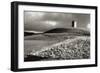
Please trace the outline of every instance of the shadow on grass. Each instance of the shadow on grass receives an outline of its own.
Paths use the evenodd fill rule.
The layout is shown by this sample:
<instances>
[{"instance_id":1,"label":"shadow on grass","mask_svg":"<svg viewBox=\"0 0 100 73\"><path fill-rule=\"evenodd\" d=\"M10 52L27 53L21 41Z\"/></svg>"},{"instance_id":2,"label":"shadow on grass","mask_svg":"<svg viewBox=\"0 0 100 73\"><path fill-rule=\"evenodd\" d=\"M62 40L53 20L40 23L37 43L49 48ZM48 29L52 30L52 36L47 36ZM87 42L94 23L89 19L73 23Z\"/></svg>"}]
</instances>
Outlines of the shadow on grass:
<instances>
[{"instance_id":1,"label":"shadow on grass","mask_svg":"<svg viewBox=\"0 0 100 73\"><path fill-rule=\"evenodd\" d=\"M44 60L49 58L45 57L41 57L32 55L27 55L26 59L25 57L24 60L25 62L34 61L39 61Z\"/></svg>"}]
</instances>

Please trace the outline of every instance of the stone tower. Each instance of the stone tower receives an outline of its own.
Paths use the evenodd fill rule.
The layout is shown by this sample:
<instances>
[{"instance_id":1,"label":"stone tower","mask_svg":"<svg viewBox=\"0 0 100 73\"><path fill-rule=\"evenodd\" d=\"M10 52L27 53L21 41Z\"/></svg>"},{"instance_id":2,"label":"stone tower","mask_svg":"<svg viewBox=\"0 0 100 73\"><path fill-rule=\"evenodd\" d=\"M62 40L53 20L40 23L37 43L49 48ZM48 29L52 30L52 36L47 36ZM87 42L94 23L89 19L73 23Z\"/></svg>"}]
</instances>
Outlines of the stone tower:
<instances>
[{"instance_id":1,"label":"stone tower","mask_svg":"<svg viewBox=\"0 0 100 73\"><path fill-rule=\"evenodd\" d=\"M72 22L72 26L73 28L77 28L77 23L74 19Z\"/></svg>"}]
</instances>

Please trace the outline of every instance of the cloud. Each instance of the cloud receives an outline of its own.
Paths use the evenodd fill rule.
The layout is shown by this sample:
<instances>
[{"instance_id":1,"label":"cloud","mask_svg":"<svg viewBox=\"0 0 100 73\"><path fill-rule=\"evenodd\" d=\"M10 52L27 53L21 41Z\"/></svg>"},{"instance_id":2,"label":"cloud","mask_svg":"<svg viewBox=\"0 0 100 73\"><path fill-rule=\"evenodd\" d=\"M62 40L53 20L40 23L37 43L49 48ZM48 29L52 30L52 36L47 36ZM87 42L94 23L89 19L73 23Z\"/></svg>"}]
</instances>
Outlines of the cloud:
<instances>
[{"instance_id":1,"label":"cloud","mask_svg":"<svg viewBox=\"0 0 100 73\"><path fill-rule=\"evenodd\" d=\"M24 14L24 29L27 30L39 31L43 32L54 28L66 28L71 27L73 19L74 21L75 19L78 23L77 22L78 27L83 27L81 28L85 27L86 28L87 27L87 23L89 23L90 18L89 14L81 14L67 13L61 13L57 12L59 13L51 12L37 12L33 11L35 12L31 11L25 11Z\"/></svg>"}]
</instances>

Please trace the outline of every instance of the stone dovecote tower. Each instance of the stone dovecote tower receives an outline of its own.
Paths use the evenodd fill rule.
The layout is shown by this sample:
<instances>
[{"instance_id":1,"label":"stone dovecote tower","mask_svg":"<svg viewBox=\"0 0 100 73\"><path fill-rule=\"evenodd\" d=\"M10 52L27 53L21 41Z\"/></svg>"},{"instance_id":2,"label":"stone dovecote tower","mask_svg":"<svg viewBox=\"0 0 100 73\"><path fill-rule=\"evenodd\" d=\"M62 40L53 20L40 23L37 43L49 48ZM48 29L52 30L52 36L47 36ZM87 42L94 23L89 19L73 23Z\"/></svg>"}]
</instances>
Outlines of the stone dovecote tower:
<instances>
[{"instance_id":1,"label":"stone dovecote tower","mask_svg":"<svg viewBox=\"0 0 100 73\"><path fill-rule=\"evenodd\" d=\"M72 22L72 26L73 28L77 28L77 21L73 20Z\"/></svg>"}]
</instances>

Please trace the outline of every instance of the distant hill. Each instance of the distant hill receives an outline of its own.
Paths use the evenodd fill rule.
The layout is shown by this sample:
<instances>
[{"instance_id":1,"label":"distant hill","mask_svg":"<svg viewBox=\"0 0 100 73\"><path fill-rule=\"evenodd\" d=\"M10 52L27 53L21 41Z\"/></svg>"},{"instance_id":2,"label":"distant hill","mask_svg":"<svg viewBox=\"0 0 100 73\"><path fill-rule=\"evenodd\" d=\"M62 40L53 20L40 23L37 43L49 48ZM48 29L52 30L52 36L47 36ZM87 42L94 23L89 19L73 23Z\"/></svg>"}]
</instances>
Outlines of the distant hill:
<instances>
[{"instance_id":1,"label":"distant hill","mask_svg":"<svg viewBox=\"0 0 100 73\"><path fill-rule=\"evenodd\" d=\"M24 32L24 36L29 36L34 34L36 33L30 32Z\"/></svg>"},{"instance_id":2,"label":"distant hill","mask_svg":"<svg viewBox=\"0 0 100 73\"><path fill-rule=\"evenodd\" d=\"M90 32L88 30L76 28L54 28L56 29L52 29L45 32L43 33L65 33L65 32L69 33L73 33L86 35L90 35Z\"/></svg>"},{"instance_id":3,"label":"distant hill","mask_svg":"<svg viewBox=\"0 0 100 73\"><path fill-rule=\"evenodd\" d=\"M28 36L38 34L40 34L44 32L34 31L24 31L24 36Z\"/></svg>"}]
</instances>

